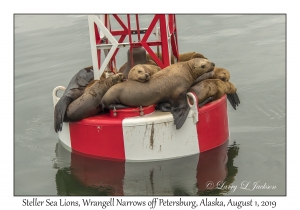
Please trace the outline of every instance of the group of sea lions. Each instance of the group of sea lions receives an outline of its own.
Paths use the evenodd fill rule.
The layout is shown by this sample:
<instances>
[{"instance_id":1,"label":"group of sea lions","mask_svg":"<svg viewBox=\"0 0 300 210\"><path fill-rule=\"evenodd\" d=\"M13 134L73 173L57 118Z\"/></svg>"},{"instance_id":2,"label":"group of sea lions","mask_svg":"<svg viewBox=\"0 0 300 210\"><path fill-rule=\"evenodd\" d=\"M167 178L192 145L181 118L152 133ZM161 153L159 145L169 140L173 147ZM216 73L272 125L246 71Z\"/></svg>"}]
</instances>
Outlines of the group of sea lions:
<instances>
[{"instance_id":1,"label":"group of sea lions","mask_svg":"<svg viewBox=\"0 0 300 210\"><path fill-rule=\"evenodd\" d=\"M63 122L69 122L76 121L93 116L107 109L128 107L147 106L157 104L157 109L171 112L174 118L174 122L176 129L180 129L184 123L190 110L186 97L187 92L193 92L198 96L199 108L207 103L220 98L225 94L235 110L240 102L236 91L236 87L229 81L230 77L229 71L225 69L216 67L214 63L210 61L201 54L192 52L181 54L177 63L174 63L174 56L171 60L171 65L161 70L155 62L148 56L143 48L133 48L128 54L128 61L120 68L119 73L107 78L103 76L98 80L93 80L93 71L92 67L87 67L81 70L73 77L63 95L55 106L54 117L54 128L56 132L61 131ZM129 57L131 52L134 57Z\"/></svg>"}]
</instances>

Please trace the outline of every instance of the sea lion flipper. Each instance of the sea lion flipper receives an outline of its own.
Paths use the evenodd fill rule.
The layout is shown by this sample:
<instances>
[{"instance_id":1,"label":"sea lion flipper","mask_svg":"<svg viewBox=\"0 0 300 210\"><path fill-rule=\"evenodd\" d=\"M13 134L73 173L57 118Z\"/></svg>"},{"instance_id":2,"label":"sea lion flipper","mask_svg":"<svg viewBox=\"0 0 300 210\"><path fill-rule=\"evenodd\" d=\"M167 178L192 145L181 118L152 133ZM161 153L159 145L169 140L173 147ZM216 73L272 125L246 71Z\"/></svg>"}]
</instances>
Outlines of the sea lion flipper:
<instances>
[{"instance_id":1,"label":"sea lion flipper","mask_svg":"<svg viewBox=\"0 0 300 210\"><path fill-rule=\"evenodd\" d=\"M236 110L236 105L237 107L240 102L239 98L237 94L238 93L234 93L232 94L227 94L227 98L230 103L235 110Z\"/></svg>"},{"instance_id":2,"label":"sea lion flipper","mask_svg":"<svg viewBox=\"0 0 300 210\"><path fill-rule=\"evenodd\" d=\"M55 132L61 131L62 129L62 124L64 120L65 113L68 105L72 102L72 99L69 97L64 96L60 98L60 99L55 106L54 113L54 128Z\"/></svg>"},{"instance_id":3,"label":"sea lion flipper","mask_svg":"<svg viewBox=\"0 0 300 210\"><path fill-rule=\"evenodd\" d=\"M198 104L198 106L199 108L210 102L214 100L214 98L215 97L211 96L209 97Z\"/></svg>"},{"instance_id":4,"label":"sea lion flipper","mask_svg":"<svg viewBox=\"0 0 300 210\"><path fill-rule=\"evenodd\" d=\"M171 112L173 116L174 120L174 125L175 123L176 127L177 130L181 128L186 120L187 117L189 112L190 108L186 99L186 92L182 92L176 99L176 101L174 101L173 105L171 108Z\"/></svg>"},{"instance_id":5,"label":"sea lion flipper","mask_svg":"<svg viewBox=\"0 0 300 210\"><path fill-rule=\"evenodd\" d=\"M190 108L189 106L184 106L186 107L181 107L173 108L172 107L171 112L174 118L174 123L176 126L176 128L177 130L181 128L186 120L187 117L189 112Z\"/></svg>"},{"instance_id":6,"label":"sea lion flipper","mask_svg":"<svg viewBox=\"0 0 300 210\"><path fill-rule=\"evenodd\" d=\"M240 105L240 101L238 96L237 93L235 93L233 94L237 103L237 107L239 103Z\"/></svg>"},{"instance_id":7,"label":"sea lion flipper","mask_svg":"<svg viewBox=\"0 0 300 210\"><path fill-rule=\"evenodd\" d=\"M231 94L227 94L227 98L234 110L236 110L236 105L234 101L233 95Z\"/></svg>"},{"instance_id":8,"label":"sea lion flipper","mask_svg":"<svg viewBox=\"0 0 300 210\"><path fill-rule=\"evenodd\" d=\"M160 102L162 103L158 103L157 106L157 110L159 110L163 112L171 112L171 104L168 102Z\"/></svg>"}]
</instances>

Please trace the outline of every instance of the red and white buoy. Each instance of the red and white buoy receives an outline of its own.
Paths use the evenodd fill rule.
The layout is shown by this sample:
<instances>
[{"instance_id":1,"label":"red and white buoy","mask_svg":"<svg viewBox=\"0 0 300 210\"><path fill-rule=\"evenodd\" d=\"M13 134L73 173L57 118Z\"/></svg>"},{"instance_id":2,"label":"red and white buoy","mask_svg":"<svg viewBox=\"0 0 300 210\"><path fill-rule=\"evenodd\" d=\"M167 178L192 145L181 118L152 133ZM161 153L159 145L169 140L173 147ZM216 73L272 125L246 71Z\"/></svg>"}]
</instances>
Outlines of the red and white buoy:
<instances>
[{"instance_id":1,"label":"red and white buoy","mask_svg":"<svg viewBox=\"0 0 300 210\"><path fill-rule=\"evenodd\" d=\"M220 99L199 108L197 98L193 93L187 93L192 100L191 102L187 99L191 109L187 118L181 129L176 130L171 112L163 112L156 110L154 105L146 107L140 107L117 110L112 110L108 113L94 116L77 122L67 123L63 123L62 131L58 134L61 142L70 150L88 155L111 159L115 159L129 161L149 161L167 159L188 156L209 150L219 146L226 142L229 136L226 94ZM109 15L101 15L100 19L96 16L89 15L89 23L91 46L95 79L99 79L105 69L110 73L114 72L116 55L120 47L129 46L131 49L135 47L143 47L158 65L162 68L170 65L171 53L178 59L179 57L177 38L177 33L175 15L164 15L160 14L154 16L148 28L144 29L139 29L138 15L135 15L137 29L131 29L130 19L130 15L127 15L127 24L124 23L118 15L112 15L124 30L113 30L110 25ZM156 28L157 41L148 41L149 36L159 21L159 27ZM162 57L161 61L149 46L157 46L161 48ZM54 107L59 99L56 95L57 90L66 88L59 86L53 90L53 97ZM132 42L132 34L138 35L138 42ZM106 56L101 65L101 49ZM129 43L123 42L127 35L129 38ZM120 36L118 42L114 36ZM141 33L145 33L142 38Z\"/></svg>"}]
</instances>

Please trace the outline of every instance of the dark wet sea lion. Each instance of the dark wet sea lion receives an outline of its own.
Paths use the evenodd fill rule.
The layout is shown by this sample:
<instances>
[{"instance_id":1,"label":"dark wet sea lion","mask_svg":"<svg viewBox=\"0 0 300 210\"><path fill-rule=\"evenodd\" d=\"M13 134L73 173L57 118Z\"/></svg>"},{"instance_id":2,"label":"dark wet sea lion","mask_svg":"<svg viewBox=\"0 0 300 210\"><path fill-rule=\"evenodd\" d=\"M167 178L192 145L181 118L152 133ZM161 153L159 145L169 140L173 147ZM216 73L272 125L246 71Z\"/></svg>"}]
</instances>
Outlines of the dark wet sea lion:
<instances>
[{"instance_id":1,"label":"dark wet sea lion","mask_svg":"<svg viewBox=\"0 0 300 210\"><path fill-rule=\"evenodd\" d=\"M198 77L205 73L213 70L214 64L206 59L200 58L196 58L189 61L174 64L165 68L153 75L149 81L145 83L143 83L131 80L118 84L109 89L103 97L101 103L104 108L110 108L115 104L123 104L127 106L147 106L165 101L171 103L171 112L174 118L174 122L176 126L176 129L180 129L184 123L188 114L190 108L187 102L186 97L187 91Z\"/></svg>"},{"instance_id":2,"label":"dark wet sea lion","mask_svg":"<svg viewBox=\"0 0 300 210\"><path fill-rule=\"evenodd\" d=\"M76 121L89 117L93 116L97 114L102 111L102 107L100 106L100 102L103 96L109 88L118 83L122 82L124 79L122 72L117 74L109 77L110 78L103 79L96 81L90 86L86 88L84 92L80 97L75 100L68 106L66 114L68 120L71 121Z\"/></svg>"},{"instance_id":3,"label":"dark wet sea lion","mask_svg":"<svg viewBox=\"0 0 300 210\"><path fill-rule=\"evenodd\" d=\"M160 70L161 70L160 67L154 65L144 64L137 64L139 65L135 65L129 72L128 76L128 80L134 80L140 82L145 82L149 81L150 77L156 73Z\"/></svg>"},{"instance_id":4,"label":"dark wet sea lion","mask_svg":"<svg viewBox=\"0 0 300 210\"><path fill-rule=\"evenodd\" d=\"M75 74L72 78L62 96L55 106L54 113L54 128L55 132L61 131L62 129L62 123L64 122L65 114L67 108L69 104L82 95L86 87L93 78L94 76L93 70L92 66L81 69L77 74Z\"/></svg>"}]
</instances>

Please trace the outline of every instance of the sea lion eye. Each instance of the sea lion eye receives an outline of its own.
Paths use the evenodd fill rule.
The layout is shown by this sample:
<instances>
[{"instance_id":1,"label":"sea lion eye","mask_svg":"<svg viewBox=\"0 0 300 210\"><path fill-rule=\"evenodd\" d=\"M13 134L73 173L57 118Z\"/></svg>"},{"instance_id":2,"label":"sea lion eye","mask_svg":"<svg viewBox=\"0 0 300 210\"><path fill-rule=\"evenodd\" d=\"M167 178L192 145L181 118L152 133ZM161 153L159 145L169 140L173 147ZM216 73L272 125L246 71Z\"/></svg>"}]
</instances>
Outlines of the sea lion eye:
<instances>
[{"instance_id":1,"label":"sea lion eye","mask_svg":"<svg viewBox=\"0 0 300 210\"><path fill-rule=\"evenodd\" d=\"M205 68L205 65L201 65L201 68Z\"/></svg>"},{"instance_id":2,"label":"sea lion eye","mask_svg":"<svg viewBox=\"0 0 300 210\"><path fill-rule=\"evenodd\" d=\"M141 73L141 70L138 70L138 73Z\"/></svg>"}]
</instances>

